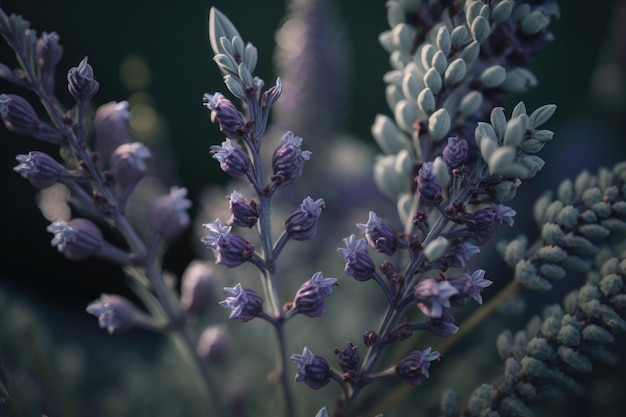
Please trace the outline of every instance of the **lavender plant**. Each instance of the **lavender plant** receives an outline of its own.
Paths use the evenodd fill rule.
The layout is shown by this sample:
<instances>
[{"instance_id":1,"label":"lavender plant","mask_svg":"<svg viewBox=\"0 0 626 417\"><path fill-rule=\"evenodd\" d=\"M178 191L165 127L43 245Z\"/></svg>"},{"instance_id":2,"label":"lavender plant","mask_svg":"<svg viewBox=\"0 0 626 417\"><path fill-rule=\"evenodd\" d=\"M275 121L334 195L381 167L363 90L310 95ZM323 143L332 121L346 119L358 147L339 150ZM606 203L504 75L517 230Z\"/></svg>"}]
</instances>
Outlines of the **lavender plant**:
<instances>
[{"instance_id":1,"label":"lavender plant","mask_svg":"<svg viewBox=\"0 0 626 417\"><path fill-rule=\"evenodd\" d=\"M330 172L325 188L307 182L307 168L337 136L338 113L306 113L294 84L277 79L268 89L256 73L257 47L244 41L235 24L215 7L209 13L209 41L226 89L204 94L202 102L223 138L215 139L209 155L231 179L227 217L212 214L219 204L211 200L199 213L199 252L177 281L162 266L167 244L191 224L186 188L174 187L148 201L137 201L152 155L146 144L133 141L127 131L128 102L110 103L98 107L92 122L86 115L100 87L87 57L67 72L67 88L73 100L68 111L55 94L54 75L63 50L56 33L37 34L22 17L0 12L0 32L16 54L18 70L1 65L0 76L38 97L45 121L26 98L13 94L0 95L0 114L7 130L58 146L59 157L38 150L18 157L14 170L38 189L64 188L72 215L49 224L53 247L73 262L95 257L121 265L142 307L122 295L104 294L85 308L111 336L140 326L170 336L193 382L187 387L195 408L179 412L227 415L344 416L405 415L432 393L429 378L446 375L437 410L423 413L450 416L528 416L533 403L557 387L581 394L579 374L591 371L594 361L616 363L618 357L605 348L625 326L623 234L626 230L626 162L563 182L554 195L548 192L534 204L534 218L541 231L538 239L521 235L497 245L511 272L510 280L493 275L480 253L492 240L501 225L514 226L515 210L508 206L523 183L541 172L545 162L537 155L554 135L544 127L557 109L551 103L528 112L522 101L507 109L507 93L524 93L538 82L526 65L552 38L548 24L559 15L554 1L387 1L389 29L378 37L393 69L384 75L386 100L393 116L377 115L370 132L382 151L373 164L373 182L395 205L364 206L373 195L362 189L363 200L336 200L345 185ZM504 362L495 378L477 383L463 403L451 388L462 369L446 366L448 351L498 307L503 311L525 295L551 291L553 281L582 273L587 279L558 303L548 305L521 330L504 330L490 346ZM332 45L315 43L323 35L334 42L332 30L321 30L331 12L326 0L296 1L292 5L312 43L311 56L322 57ZM363 218L330 217L324 227L326 204L361 205ZM292 88L278 115L300 115L289 128L290 116L270 124L270 113L286 88ZM328 240L349 221L352 227L329 261ZM353 320L339 307L350 299L367 312ZM146 230L127 215L132 210L144 210L150 225ZM3 401L12 401L11 384L0 378ZM307 131L316 139L315 152L307 151ZM234 319L222 327L212 324L225 314ZM246 378L232 393L231 382L242 373ZM268 342L276 360L270 365L264 351ZM327 195L311 196L305 186L321 192L335 186ZM410 392L417 401L405 406L399 401ZM325 85L316 70L308 83ZM222 283L224 297L216 301L215 286ZM279 392L258 388L267 379ZM338 92L310 90L327 98ZM316 127L317 114L330 125ZM499 294L485 293L496 286ZM228 361L231 370L218 367Z\"/></svg>"}]
</instances>

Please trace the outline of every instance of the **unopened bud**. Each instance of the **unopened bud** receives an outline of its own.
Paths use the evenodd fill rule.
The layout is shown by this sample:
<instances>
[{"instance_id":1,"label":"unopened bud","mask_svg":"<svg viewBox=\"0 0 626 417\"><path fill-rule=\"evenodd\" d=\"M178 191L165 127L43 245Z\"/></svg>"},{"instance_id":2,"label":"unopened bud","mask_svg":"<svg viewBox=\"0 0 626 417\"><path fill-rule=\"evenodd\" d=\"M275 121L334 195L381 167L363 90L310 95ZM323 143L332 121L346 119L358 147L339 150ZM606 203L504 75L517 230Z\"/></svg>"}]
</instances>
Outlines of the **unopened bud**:
<instances>
[{"instance_id":1,"label":"unopened bud","mask_svg":"<svg viewBox=\"0 0 626 417\"><path fill-rule=\"evenodd\" d=\"M126 143L121 145L116 149L111 157L110 164L110 169L116 179L120 184L127 185L135 182L143 177L147 170L145 160L152 156L149 149L140 142Z\"/></svg>"},{"instance_id":2,"label":"unopened bud","mask_svg":"<svg viewBox=\"0 0 626 417\"><path fill-rule=\"evenodd\" d=\"M81 218L75 218L68 222L62 221L58 221L51 224L47 227L47 231L55 235L51 242L51 246L56 246L59 251L67 258L78 262L98 253L101 249L104 239L100 230L94 223L89 220Z\"/></svg>"},{"instance_id":3,"label":"unopened bud","mask_svg":"<svg viewBox=\"0 0 626 417\"><path fill-rule=\"evenodd\" d=\"M93 68L88 64L86 56L80 63L78 67L74 67L69 70L67 75L68 85L68 89L70 93L78 103L84 103L91 99L97 92L99 88L99 83L94 78Z\"/></svg>"},{"instance_id":4,"label":"unopened bud","mask_svg":"<svg viewBox=\"0 0 626 417\"><path fill-rule=\"evenodd\" d=\"M66 171L65 168L50 156L42 152L32 151L27 155L19 155L15 158L20 164L14 167L14 171L20 174L23 178L28 179L29 182L38 189L43 189L51 186L57 182Z\"/></svg>"},{"instance_id":5,"label":"unopened bud","mask_svg":"<svg viewBox=\"0 0 626 417\"><path fill-rule=\"evenodd\" d=\"M154 231L169 239L173 238L180 234L190 223L190 218L187 211L191 206L191 201L186 198L187 192L187 188L172 187L169 194L161 196L155 201L152 207L151 220L151 225Z\"/></svg>"},{"instance_id":6,"label":"unopened bud","mask_svg":"<svg viewBox=\"0 0 626 417\"><path fill-rule=\"evenodd\" d=\"M208 307L209 301L213 298L214 290L212 268L204 262L200 261L192 261L187 267L183 273L181 280L181 306L183 310L196 314L200 314Z\"/></svg>"}]
</instances>

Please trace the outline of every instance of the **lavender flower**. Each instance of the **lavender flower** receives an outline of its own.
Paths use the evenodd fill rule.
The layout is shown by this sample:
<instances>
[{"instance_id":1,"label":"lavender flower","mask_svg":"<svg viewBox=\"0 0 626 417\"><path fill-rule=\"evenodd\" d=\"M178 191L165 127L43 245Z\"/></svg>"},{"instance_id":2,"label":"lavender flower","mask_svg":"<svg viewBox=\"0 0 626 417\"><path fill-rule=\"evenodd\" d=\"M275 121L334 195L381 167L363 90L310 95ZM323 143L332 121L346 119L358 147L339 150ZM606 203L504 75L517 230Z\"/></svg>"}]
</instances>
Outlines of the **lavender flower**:
<instances>
[{"instance_id":1,"label":"lavender flower","mask_svg":"<svg viewBox=\"0 0 626 417\"><path fill-rule=\"evenodd\" d=\"M421 385L425 379L429 377L429 368L431 362L437 360L440 356L439 352L431 350L433 349L429 347L422 351L414 351L404 358L397 364L396 369L397 374L401 376L406 383L417 387Z\"/></svg>"},{"instance_id":2,"label":"lavender flower","mask_svg":"<svg viewBox=\"0 0 626 417\"><path fill-rule=\"evenodd\" d=\"M315 390L319 389L327 385L330 380L330 368L328 362L323 357L313 354L308 347L304 347L302 354L292 354L291 359L295 362L297 369L295 380L296 382L300 382L304 381L309 387Z\"/></svg>"},{"instance_id":3,"label":"lavender flower","mask_svg":"<svg viewBox=\"0 0 626 417\"><path fill-rule=\"evenodd\" d=\"M452 335L456 333L459 329L455 324L455 319L447 310L443 310L442 315L438 318L431 318L428 322L428 330L434 335L440 337L447 337Z\"/></svg>"},{"instance_id":4,"label":"lavender flower","mask_svg":"<svg viewBox=\"0 0 626 417\"><path fill-rule=\"evenodd\" d=\"M22 97L12 94L0 94L0 114L7 129L12 132L21 135L32 135L37 132L40 121L32 105Z\"/></svg>"},{"instance_id":5,"label":"lavender flower","mask_svg":"<svg viewBox=\"0 0 626 417\"><path fill-rule=\"evenodd\" d=\"M459 292L450 298L451 305L457 306L464 305L469 298L474 299L478 304L482 304L482 298L481 293L483 289L493 284L491 280L484 279L485 271L481 269L475 271L470 275L465 273L457 277L449 278L446 280Z\"/></svg>"},{"instance_id":6,"label":"lavender flower","mask_svg":"<svg viewBox=\"0 0 626 417\"><path fill-rule=\"evenodd\" d=\"M54 69L61 59L63 54L63 47L59 43L59 35L55 32L48 33L44 31L39 39L37 40L36 49L37 60L43 69L48 71Z\"/></svg>"},{"instance_id":7,"label":"lavender flower","mask_svg":"<svg viewBox=\"0 0 626 417\"><path fill-rule=\"evenodd\" d=\"M195 314L200 314L208 307L209 301L213 298L214 292L214 280L212 268L204 262L198 260L190 263L185 270L181 278L181 297L180 302L182 310Z\"/></svg>"},{"instance_id":8,"label":"lavender flower","mask_svg":"<svg viewBox=\"0 0 626 417\"><path fill-rule=\"evenodd\" d=\"M344 372L355 371L357 370L359 365L360 359L359 355L357 351L357 347L350 342L347 342L342 350L336 349L333 351L337 354L337 358L339 365Z\"/></svg>"},{"instance_id":9,"label":"lavender flower","mask_svg":"<svg viewBox=\"0 0 626 417\"><path fill-rule=\"evenodd\" d=\"M345 248L338 248L337 251L341 253L346 261L344 272L358 281L365 281L371 278L372 275L375 270L375 263L366 251L367 243L364 238L356 239L354 233L344 240L345 244Z\"/></svg>"},{"instance_id":10,"label":"lavender flower","mask_svg":"<svg viewBox=\"0 0 626 417\"><path fill-rule=\"evenodd\" d=\"M311 152L301 150L302 138L294 135L290 130L281 137L281 143L274 152L272 160L273 174L272 180L280 186L286 186L292 183L302 174L304 161L310 159Z\"/></svg>"},{"instance_id":11,"label":"lavender flower","mask_svg":"<svg viewBox=\"0 0 626 417\"><path fill-rule=\"evenodd\" d=\"M214 123L218 123L221 132L225 134L227 138L232 139L240 138L241 136L249 131L242 115L236 108L231 101L218 92L212 95L210 94L205 94L203 100L203 105L211 111L211 121Z\"/></svg>"},{"instance_id":12,"label":"lavender flower","mask_svg":"<svg viewBox=\"0 0 626 417\"><path fill-rule=\"evenodd\" d=\"M319 217L324 206L324 199L318 199L314 201L311 197L306 197L302 202L299 207L292 211L287 217L285 221L285 229L288 237L293 240L302 241L309 240L316 234Z\"/></svg>"},{"instance_id":13,"label":"lavender flower","mask_svg":"<svg viewBox=\"0 0 626 417\"><path fill-rule=\"evenodd\" d=\"M145 175L147 168L145 160L152 157L150 150L146 146L139 142L125 143L119 146L112 154L110 162L110 169L117 181L124 185L131 184L139 180Z\"/></svg>"},{"instance_id":14,"label":"lavender flower","mask_svg":"<svg viewBox=\"0 0 626 417\"><path fill-rule=\"evenodd\" d=\"M101 231L94 223L89 220L81 218L75 218L68 222L62 221L57 221L51 224L47 227L47 231L55 235L50 244L56 247L64 256L71 260L78 261L83 260L100 252L104 239Z\"/></svg>"},{"instance_id":15,"label":"lavender flower","mask_svg":"<svg viewBox=\"0 0 626 417\"><path fill-rule=\"evenodd\" d=\"M251 228L256 224L259 217L258 207L256 201L244 198L241 194L234 192L229 195L229 208L231 213L231 217L228 222L229 225L234 224L244 227Z\"/></svg>"},{"instance_id":16,"label":"lavender flower","mask_svg":"<svg viewBox=\"0 0 626 417\"><path fill-rule=\"evenodd\" d=\"M152 206L151 221L151 225L154 231L169 239L173 238L180 234L190 223L190 218L187 211L192 205L191 201L186 198L187 192L187 188L172 187L169 194L159 197Z\"/></svg>"},{"instance_id":17,"label":"lavender flower","mask_svg":"<svg viewBox=\"0 0 626 417\"><path fill-rule=\"evenodd\" d=\"M239 235L231 232L232 227L227 225L223 225L219 218L212 223L203 224L202 226L208 230L209 234L201 239L202 243L211 248L214 252L216 256L216 263L223 264L229 268L233 268L238 266L250 259L254 253L254 247L251 242L245 239Z\"/></svg>"},{"instance_id":18,"label":"lavender flower","mask_svg":"<svg viewBox=\"0 0 626 417\"><path fill-rule=\"evenodd\" d=\"M215 145L211 146L211 151L213 158L219 161L221 169L226 173L232 176L241 176L247 174L250 168L250 160L247 154L237 144L233 143L230 139L226 139L221 146Z\"/></svg>"},{"instance_id":19,"label":"lavender flower","mask_svg":"<svg viewBox=\"0 0 626 417\"><path fill-rule=\"evenodd\" d=\"M358 223L357 226L363 233L370 247L381 253L388 255L392 255L398 249L398 239L397 234L393 228L386 224L372 211L370 211L368 221L366 224Z\"/></svg>"},{"instance_id":20,"label":"lavender flower","mask_svg":"<svg viewBox=\"0 0 626 417\"><path fill-rule=\"evenodd\" d=\"M423 163L418 172L416 179L417 188L420 194L420 197L427 201L436 203L442 201L442 192L441 187L437 180L432 161Z\"/></svg>"},{"instance_id":21,"label":"lavender flower","mask_svg":"<svg viewBox=\"0 0 626 417\"><path fill-rule=\"evenodd\" d=\"M74 67L69 70L67 75L68 85L68 89L70 93L78 103L85 103L93 97L97 92L99 88L99 83L94 78L93 68L87 63L87 56L80 63L78 67Z\"/></svg>"},{"instance_id":22,"label":"lavender flower","mask_svg":"<svg viewBox=\"0 0 626 417\"><path fill-rule=\"evenodd\" d=\"M98 317L99 326L107 330L109 334L118 334L126 331L133 327L137 321L136 307L127 299L118 295L114 295L102 294L100 298L89 304L86 309L88 313Z\"/></svg>"},{"instance_id":23,"label":"lavender flower","mask_svg":"<svg viewBox=\"0 0 626 417\"><path fill-rule=\"evenodd\" d=\"M248 322L262 312L263 300L258 294L251 289L244 287L239 283L234 287L225 287L224 291L228 296L225 300L218 302L221 306L232 310L229 318L234 318L241 322Z\"/></svg>"},{"instance_id":24,"label":"lavender flower","mask_svg":"<svg viewBox=\"0 0 626 417\"><path fill-rule=\"evenodd\" d=\"M337 285L337 278L324 278L321 272L316 272L312 277L301 285L295 296L293 304L296 310L300 313L312 318L320 316L325 312L326 308L324 299L330 295L332 291L332 286Z\"/></svg>"},{"instance_id":25,"label":"lavender flower","mask_svg":"<svg viewBox=\"0 0 626 417\"><path fill-rule=\"evenodd\" d=\"M449 137L446 147L443 149L442 154L443 159L446 164L450 169L454 169L460 167L466 160L468 156L469 152L469 147L467 142L464 138L457 136L453 137Z\"/></svg>"},{"instance_id":26,"label":"lavender flower","mask_svg":"<svg viewBox=\"0 0 626 417\"><path fill-rule=\"evenodd\" d=\"M477 245L482 245L493 235L499 224L505 223L511 227L514 222L514 218L516 211L508 207L501 205L494 207L489 207L483 208L471 213L463 215L462 218L466 223L471 236L475 241Z\"/></svg>"},{"instance_id":27,"label":"lavender flower","mask_svg":"<svg viewBox=\"0 0 626 417\"><path fill-rule=\"evenodd\" d=\"M421 280L414 288L414 294L418 307L422 312L422 313L431 318L438 318L442 316L444 308L450 308L450 298L454 295L458 293L458 290L452 286L448 281L437 281L430 277L428 277Z\"/></svg>"},{"instance_id":28,"label":"lavender flower","mask_svg":"<svg viewBox=\"0 0 626 417\"><path fill-rule=\"evenodd\" d=\"M130 117L129 105L128 101L122 101L118 102L110 102L98 107L94 119L93 125L96 148L100 156L105 162L109 160L114 151L121 145L130 142L131 138L128 129L128 121Z\"/></svg>"},{"instance_id":29,"label":"lavender flower","mask_svg":"<svg viewBox=\"0 0 626 417\"><path fill-rule=\"evenodd\" d=\"M32 185L38 189L43 189L51 186L60 180L66 172L65 168L57 162L50 156L42 152L32 151L27 155L17 155L16 160L20 163L13 170L20 174L23 178L27 179Z\"/></svg>"}]
</instances>

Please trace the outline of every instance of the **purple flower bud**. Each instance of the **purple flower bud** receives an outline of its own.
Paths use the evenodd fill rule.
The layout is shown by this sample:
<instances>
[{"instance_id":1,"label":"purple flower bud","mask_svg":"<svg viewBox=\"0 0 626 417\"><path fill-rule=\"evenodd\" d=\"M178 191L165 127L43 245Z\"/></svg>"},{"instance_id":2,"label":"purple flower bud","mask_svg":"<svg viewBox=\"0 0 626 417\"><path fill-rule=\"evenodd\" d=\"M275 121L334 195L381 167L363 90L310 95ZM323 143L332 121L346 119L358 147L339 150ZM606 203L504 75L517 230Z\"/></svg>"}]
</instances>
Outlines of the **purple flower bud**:
<instances>
[{"instance_id":1,"label":"purple flower bud","mask_svg":"<svg viewBox=\"0 0 626 417\"><path fill-rule=\"evenodd\" d=\"M302 174L304 161L310 159L311 151L301 151L302 138L294 135L289 131L282 136L281 143L274 152L272 160L273 174L272 180L280 186L286 186L292 183Z\"/></svg>"},{"instance_id":2,"label":"purple flower bud","mask_svg":"<svg viewBox=\"0 0 626 417\"><path fill-rule=\"evenodd\" d=\"M358 368L360 360L359 354L357 352L357 347L350 342L346 342L344 349L340 350L336 348L334 352L339 356L337 358L339 365L344 372L352 371L356 371Z\"/></svg>"},{"instance_id":3,"label":"purple flower bud","mask_svg":"<svg viewBox=\"0 0 626 417\"><path fill-rule=\"evenodd\" d=\"M68 222L62 221L57 221L51 224L47 227L47 231L55 235L50 244L56 247L65 257L71 260L78 261L83 260L98 253L101 249L104 239L100 230L94 223L89 220L81 218L75 218Z\"/></svg>"},{"instance_id":4,"label":"purple flower bud","mask_svg":"<svg viewBox=\"0 0 626 417\"><path fill-rule=\"evenodd\" d=\"M469 151L469 147L467 141L463 138L457 136L453 137L449 137L448 142L442 152L442 156L444 161L449 168L453 169L463 165L468 155Z\"/></svg>"},{"instance_id":5,"label":"purple flower bud","mask_svg":"<svg viewBox=\"0 0 626 417\"><path fill-rule=\"evenodd\" d=\"M232 227L227 225L223 225L219 218L212 223L201 225L209 231L209 235L205 236L201 239L202 243L211 248L215 254L217 264L222 264L230 268L237 267L251 258L254 253L254 247L252 243L241 236L231 232Z\"/></svg>"},{"instance_id":6,"label":"purple flower bud","mask_svg":"<svg viewBox=\"0 0 626 417\"><path fill-rule=\"evenodd\" d=\"M321 272L316 272L311 279L304 282L296 293L293 304L295 308L299 313L312 318L321 316L326 310L324 299L331 294L333 285L337 285L337 278L324 278Z\"/></svg>"},{"instance_id":7,"label":"purple flower bud","mask_svg":"<svg viewBox=\"0 0 626 417\"><path fill-rule=\"evenodd\" d=\"M295 382L300 382L304 381L309 387L315 390L320 389L329 383L331 374L328 362L322 357L314 354L305 346L302 354L292 354L291 359L295 362L297 369L295 377Z\"/></svg>"},{"instance_id":8,"label":"purple flower bud","mask_svg":"<svg viewBox=\"0 0 626 417\"><path fill-rule=\"evenodd\" d=\"M37 151L32 151L27 154L17 155L16 160L20 163L14 167L14 171L20 174L23 178L27 179L32 185L38 189L43 189L51 186L57 182L62 176L66 172L65 168L50 156L44 153Z\"/></svg>"},{"instance_id":9,"label":"purple flower bud","mask_svg":"<svg viewBox=\"0 0 626 417\"><path fill-rule=\"evenodd\" d=\"M154 231L169 239L173 238L180 234L190 223L190 218L187 211L192 205L191 201L186 198L187 193L187 189L183 187L171 187L169 195L163 195L156 199L152 207L151 220L151 225Z\"/></svg>"},{"instance_id":10,"label":"purple flower bud","mask_svg":"<svg viewBox=\"0 0 626 417\"><path fill-rule=\"evenodd\" d=\"M263 299L255 292L251 289L242 286L239 282L235 287L225 287L224 291L228 296L227 298L219 303L222 307L229 308L232 310L229 318L235 318L241 322L246 322L251 320L262 312Z\"/></svg>"},{"instance_id":11,"label":"purple flower bud","mask_svg":"<svg viewBox=\"0 0 626 417\"><path fill-rule=\"evenodd\" d=\"M234 139L240 138L245 133L249 130L242 115L233 104L230 100L223 96L220 92L213 94L205 94L203 98L203 105L211 111L211 121L214 123L218 123L221 132L225 134L227 138Z\"/></svg>"},{"instance_id":12,"label":"purple flower bud","mask_svg":"<svg viewBox=\"0 0 626 417\"><path fill-rule=\"evenodd\" d=\"M78 67L74 67L69 70L67 75L68 85L68 89L70 93L78 103L84 103L91 99L97 92L99 88L99 83L94 78L93 68L88 64L86 56L80 63Z\"/></svg>"},{"instance_id":13,"label":"purple flower bud","mask_svg":"<svg viewBox=\"0 0 626 417\"><path fill-rule=\"evenodd\" d=\"M110 162L110 169L116 180L125 186L133 183L141 179L147 171L145 160L152 157L150 150L140 142L126 143L119 146L112 154Z\"/></svg>"},{"instance_id":14,"label":"purple flower bud","mask_svg":"<svg viewBox=\"0 0 626 417\"><path fill-rule=\"evenodd\" d=\"M430 362L437 360L440 356L439 352L434 351L429 347L422 351L413 351L406 357L397 364L396 369L397 374L401 376L406 383L416 387L420 386L425 379L429 377L429 372Z\"/></svg>"},{"instance_id":15,"label":"purple flower bud","mask_svg":"<svg viewBox=\"0 0 626 417\"><path fill-rule=\"evenodd\" d=\"M287 217L285 221L285 230L290 239L301 241L309 240L316 234L319 217L325 204L323 199L318 199L314 201L311 197L306 197L302 202L299 207L292 211Z\"/></svg>"},{"instance_id":16,"label":"purple flower bud","mask_svg":"<svg viewBox=\"0 0 626 417\"><path fill-rule=\"evenodd\" d=\"M40 121L32 105L22 97L12 94L0 94L0 114L7 130L20 135L32 135L37 132Z\"/></svg>"},{"instance_id":17,"label":"purple flower bud","mask_svg":"<svg viewBox=\"0 0 626 417\"><path fill-rule=\"evenodd\" d=\"M100 298L90 303L86 309L88 313L98 317L99 326L107 330L109 334L118 334L128 330L136 324L136 309L132 303L127 299L118 295L112 295L102 294Z\"/></svg>"},{"instance_id":18,"label":"purple flower bud","mask_svg":"<svg viewBox=\"0 0 626 417\"><path fill-rule=\"evenodd\" d=\"M464 305L470 298L475 300L478 304L482 304L482 298L481 293L483 289L493 284L491 280L484 279L485 271L480 269L473 272L472 275L465 273L457 277L447 279L447 281L459 292L450 298L451 305L456 306Z\"/></svg>"},{"instance_id":19,"label":"purple flower bud","mask_svg":"<svg viewBox=\"0 0 626 417\"><path fill-rule=\"evenodd\" d=\"M249 157L241 148L241 147L232 142L230 139L226 139L221 146L215 145L211 146L212 157L220 162L221 169L226 173L232 176L241 176L246 174L250 167L250 161Z\"/></svg>"},{"instance_id":20,"label":"purple flower bud","mask_svg":"<svg viewBox=\"0 0 626 417\"><path fill-rule=\"evenodd\" d=\"M197 315L205 311L214 295L213 275L211 267L204 262L196 260L191 262L182 274L181 283L181 298L180 303L183 310Z\"/></svg>"},{"instance_id":21,"label":"purple flower bud","mask_svg":"<svg viewBox=\"0 0 626 417\"><path fill-rule=\"evenodd\" d=\"M280 78L276 78L276 84L267 90L262 96L261 101L261 105L262 109L267 109L273 105L278 99L281 94L282 90L282 82Z\"/></svg>"},{"instance_id":22,"label":"purple flower bud","mask_svg":"<svg viewBox=\"0 0 626 417\"><path fill-rule=\"evenodd\" d=\"M465 267L467 263L471 257L480 252L480 248L477 246L469 242L465 242L455 245L444 257L444 266L448 268L460 267L461 268Z\"/></svg>"},{"instance_id":23,"label":"purple flower bud","mask_svg":"<svg viewBox=\"0 0 626 417\"><path fill-rule=\"evenodd\" d=\"M130 115L127 101L112 102L99 106L95 114L93 127L96 147L100 156L104 161L108 161L115 150L121 145L130 142L131 138L128 129L128 122Z\"/></svg>"},{"instance_id":24,"label":"purple flower bud","mask_svg":"<svg viewBox=\"0 0 626 417\"><path fill-rule=\"evenodd\" d=\"M219 363L226 355L228 347L226 329L222 326L209 326L203 330L199 338L197 348L197 352L200 358L207 364L214 363Z\"/></svg>"},{"instance_id":25,"label":"purple flower bud","mask_svg":"<svg viewBox=\"0 0 626 417\"><path fill-rule=\"evenodd\" d=\"M451 285L448 281L437 281L430 277L426 277L419 282L414 288L414 294L418 307L422 312L422 313L431 318L438 318L442 316L444 306L446 308L450 307L450 298L454 295L458 293L458 290Z\"/></svg>"},{"instance_id":26,"label":"purple flower bud","mask_svg":"<svg viewBox=\"0 0 626 417\"><path fill-rule=\"evenodd\" d=\"M367 243L365 239L355 239L355 235L353 234L344 240L345 244L345 248L338 248L337 251L341 253L346 261L344 272L358 281L365 281L371 278L372 275L375 270L375 263L366 251Z\"/></svg>"},{"instance_id":27,"label":"purple flower bud","mask_svg":"<svg viewBox=\"0 0 626 417\"><path fill-rule=\"evenodd\" d=\"M418 172L416 179L417 189L420 194L420 198L430 202L440 202L442 199L442 191L436 177L432 161L423 163Z\"/></svg>"},{"instance_id":28,"label":"purple flower bud","mask_svg":"<svg viewBox=\"0 0 626 417\"><path fill-rule=\"evenodd\" d=\"M246 199L240 194L236 192L232 192L228 198L230 199L229 208L231 213L231 217L228 222L229 225L234 224L244 227L251 228L257 223L259 215L257 204L255 200Z\"/></svg>"},{"instance_id":29,"label":"purple flower bud","mask_svg":"<svg viewBox=\"0 0 626 417\"><path fill-rule=\"evenodd\" d=\"M499 204L497 207L487 207L476 211L472 213L464 215L463 219L466 223L470 233L476 242L477 245L481 245L487 241L493 234L496 230L499 224L504 223L510 226L512 226L514 222L513 218L516 213L516 211L508 207Z\"/></svg>"},{"instance_id":30,"label":"purple flower bud","mask_svg":"<svg viewBox=\"0 0 626 417\"><path fill-rule=\"evenodd\" d=\"M397 234L393 228L383 222L374 212L370 211L368 222L365 224L360 223L356 225L363 233L370 247L381 253L388 255L392 255L398 249L398 239Z\"/></svg>"},{"instance_id":31,"label":"purple flower bud","mask_svg":"<svg viewBox=\"0 0 626 417\"><path fill-rule=\"evenodd\" d=\"M59 35L55 32L48 33L44 31L41 36L37 41L36 46L36 54L38 63L43 69L48 70L54 69L61 59L63 54L63 48L59 43Z\"/></svg>"},{"instance_id":32,"label":"purple flower bud","mask_svg":"<svg viewBox=\"0 0 626 417\"><path fill-rule=\"evenodd\" d=\"M447 337L451 335L456 333L459 329L455 324L455 320L453 316L446 310L444 310L440 318L431 318L428 322L428 330L434 335L440 337Z\"/></svg>"}]
</instances>

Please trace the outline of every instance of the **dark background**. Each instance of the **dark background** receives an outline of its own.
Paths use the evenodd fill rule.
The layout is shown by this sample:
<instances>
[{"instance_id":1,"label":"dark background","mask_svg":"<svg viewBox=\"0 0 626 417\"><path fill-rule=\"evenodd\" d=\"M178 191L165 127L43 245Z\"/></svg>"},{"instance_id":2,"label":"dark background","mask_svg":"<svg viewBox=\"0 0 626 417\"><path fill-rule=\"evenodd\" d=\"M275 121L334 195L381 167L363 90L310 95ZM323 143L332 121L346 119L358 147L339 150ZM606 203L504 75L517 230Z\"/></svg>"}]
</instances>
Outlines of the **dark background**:
<instances>
[{"instance_id":1,"label":"dark background","mask_svg":"<svg viewBox=\"0 0 626 417\"><path fill-rule=\"evenodd\" d=\"M94 99L97 104L123 100L135 92L124 86L119 76L121 61L130 54L139 54L151 70L151 82L144 88L164 124L173 157L174 182L187 187L193 201L204 185L222 181L224 177L208 153L209 146L222 140L217 129L210 123L208 112L201 105L202 93L224 90L219 72L213 62L207 36L209 3L205 1L134 0L98 2L79 0L15 0L1 2L4 11L22 14L39 31L58 31L65 54L58 68L59 96L70 103L64 89L65 70L77 64L87 55L100 83L100 91ZM522 97L529 110L553 101L559 108L548 126L557 133L558 153L553 153L550 144L543 155L548 162L540 183L530 182L525 189L537 191L539 187L554 186L566 175L572 175L581 168L616 162L624 156L620 132L623 127L623 103L606 103L593 99L590 89L593 72L601 62L624 59L625 50L616 47L612 40L617 1L596 3L591 7L585 2L561 1L561 19L550 25L556 38L530 66L539 78L539 87ZM85 305L103 292L128 294L120 269L100 261L68 262L50 246L51 234L45 230L48 224L34 204L35 190L12 170L16 155L37 149L55 151L29 138L13 136L0 126L0 176L4 192L2 198L3 247L0 262L0 287L16 297L24 297L42 308L83 315ZM356 2L344 0L337 3L353 45L353 105L348 131L370 143L370 127L377 113L390 114L384 99L383 73L388 70L387 55L378 44L377 35L387 28L384 1L369 0ZM272 60L273 37L287 9L282 1L217 0L212 2L235 22L244 38L257 46L260 58L256 73L269 82L277 77ZM166 267L179 273L192 256L190 238L188 234L176 240L165 259ZM4 63L13 67L12 53L2 44L0 51ZM20 92L3 82L1 92ZM529 212L520 212L522 220ZM517 203L528 206L528 200Z\"/></svg>"}]
</instances>

